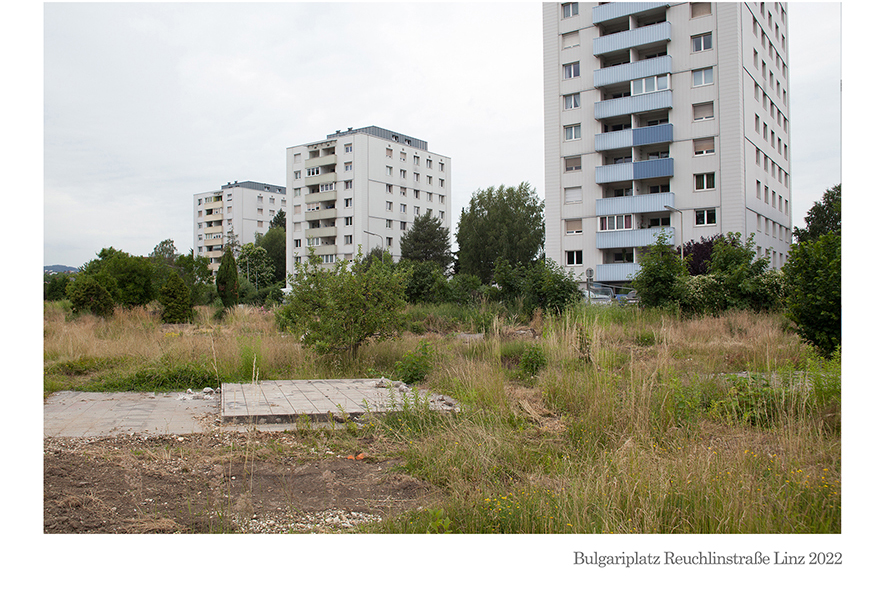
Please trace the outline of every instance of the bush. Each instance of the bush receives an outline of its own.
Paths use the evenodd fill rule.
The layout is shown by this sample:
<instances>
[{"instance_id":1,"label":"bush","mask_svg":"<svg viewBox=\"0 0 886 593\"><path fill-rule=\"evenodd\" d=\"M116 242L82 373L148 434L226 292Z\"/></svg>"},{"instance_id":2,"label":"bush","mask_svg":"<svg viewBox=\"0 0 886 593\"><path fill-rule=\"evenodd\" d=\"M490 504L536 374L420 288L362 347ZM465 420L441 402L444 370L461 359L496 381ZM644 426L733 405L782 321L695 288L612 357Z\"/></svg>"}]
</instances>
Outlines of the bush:
<instances>
[{"instance_id":1,"label":"bush","mask_svg":"<svg viewBox=\"0 0 886 593\"><path fill-rule=\"evenodd\" d=\"M785 315L796 324L799 335L826 356L832 356L841 344L841 243L840 236L831 232L814 241L796 244L791 249L788 260L783 268L785 297Z\"/></svg>"},{"instance_id":2,"label":"bush","mask_svg":"<svg viewBox=\"0 0 886 593\"><path fill-rule=\"evenodd\" d=\"M104 317L110 317L114 310L114 302L111 294L92 277L84 274L80 274L68 284L66 291L72 305L72 312L76 314L89 313Z\"/></svg>"},{"instance_id":3,"label":"bush","mask_svg":"<svg viewBox=\"0 0 886 593\"><path fill-rule=\"evenodd\" d=\"M640 299L641 306L648 307L663 307L675 302L679 302L683 297L682 292L686 286L683 278L688 274L685 262L680 259L679 255L669 243L671 236L668 232L663 231L655 234L655 242L639 258L640 270L632 279L632 284Z\"/></svg>"},{"instance_id":4,"label":"bush","mask_svg":"<svg viewBox=\"0 0 886 593\"><path fill-rule=\"evenodd\" d=\"M161 318L162 322L171 324L180 323L189 323L193 318L194 311L191 305L191 292L177 272L172 271L167 281L160 290L159 300L163 308Z\"/></svg>"},{"instance_id":5,"label":"bush","mask_svg":"<svg viewBox=\"0 0 886 593\"><path fill-rule=\"evenodd\" d=\"M395 378L408 384L413 384L422 382L431 371L431 352L429 344L425 340L421 340L419 346L413 351L411 350L404 354L401 360L396 362L394 373Z\"/></svg>"},{"instance_id":6,"label":"bush","mask_svg":"<svg viewBox=\"0 0 886 593\"><path fill-rule=\"evenodd\" d=\"M567 274L564 270L551 260L544 259L527 266L521 265L513 266L502 260L496 262L494 278L500 289L499 299L512 303L519 303L522 314L526 317L531 317L537 309L560 313L569 305L579 301L581 294L576 280L571 273Z\"/></svg>"},{"instance_id":7,"label":"bush","mask_svg":"<svg viewBox=\"0 0 886 593\"><path fill-rule=\"evenodd\" d=\"M349 269L349 262L341 261L331 268L322 268L318 257L312 254L307 263L296 264L294 273L290 278L291 291L284 306L277 311L276 318L280 328L300 335L303 343L314 348L319 353L346 352L355 357L359 346L370 337L382 339L394 335L406 304L405 293L406 278L404 272L395 268L389 257L374 260L368 265L354 265L354 270Z\"/></svg>"}]
</instances>

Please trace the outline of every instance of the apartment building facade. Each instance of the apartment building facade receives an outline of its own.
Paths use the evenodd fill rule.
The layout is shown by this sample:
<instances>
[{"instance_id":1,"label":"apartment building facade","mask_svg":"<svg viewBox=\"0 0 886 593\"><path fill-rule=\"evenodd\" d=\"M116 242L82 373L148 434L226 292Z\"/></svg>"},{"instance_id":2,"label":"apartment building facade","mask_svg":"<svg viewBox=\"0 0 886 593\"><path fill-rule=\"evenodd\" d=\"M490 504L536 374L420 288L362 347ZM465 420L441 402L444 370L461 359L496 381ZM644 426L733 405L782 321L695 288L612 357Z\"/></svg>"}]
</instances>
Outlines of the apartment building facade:
<instances>
[{"instance_id":1,"label":"apartment building facade","mask_svg":"<svg viewBox=\"0 0 886 593\"><path fill-rule=\"evenodd\" d=\"M220 186L219 190L194 194L194 253L210 259L210 269L214 272L218 269L228 234L233 233L241 244L253 242L256 233L265 234L269 228L270 222L280 210L285 210L287 206L286 187L251 181L237 181Z\"/></svg>"},{"instance_id":2,"label":"apartment building facade","mask_svg":"<svg viewBox=\"0 0 886 593\"><path fill-rule=\"evenodd\" d=\"M785 3L704 3L614 2L610 3L544 3L543 8L545 149L546 254L568 270L596 282L618 284L626 282L639 270L639 254L663 231L673 246L731 232L754 237L759 256L769 255L772 267L780 268L786 260L791 238L789 66L787 8Z\"/></svg>"},{"instance_id":3,"label":"apartment building facade","mask_svg":"<svg viewBox=\"0 0 886 593\"><path fill-rule=\"evenodd\" d=\"M396 262L400 257L400 237L410 228L417 217L429 212L440 219L444 227L451 228L451 158L428 151L426 141L378 127L372 126L358 129L339 130L322 140L288 148L286 153L287 173L287 195L290 201L287 211L287 273L292 273L295 263L306 261L311 249L329 266L340 260L353 260L361 246L364 255L379 246L390 252Z\"/></svg>"}]
</instances>

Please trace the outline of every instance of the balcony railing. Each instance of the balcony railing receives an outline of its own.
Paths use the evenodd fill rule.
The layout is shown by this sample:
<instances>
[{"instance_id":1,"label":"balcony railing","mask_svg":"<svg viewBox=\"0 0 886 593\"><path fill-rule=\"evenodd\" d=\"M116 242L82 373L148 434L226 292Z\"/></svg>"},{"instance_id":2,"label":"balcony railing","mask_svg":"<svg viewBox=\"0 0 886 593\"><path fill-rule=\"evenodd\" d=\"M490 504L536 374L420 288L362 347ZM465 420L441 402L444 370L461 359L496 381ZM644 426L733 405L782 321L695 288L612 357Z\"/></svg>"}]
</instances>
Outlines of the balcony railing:
<instances>
[{"instance_id":1,"label":"balcony railing","mask_svg":"<svg viewBox=\"0 0 886 593\"><path fill-rule=\"evenodd\" d=\"M673 177L673 158L658 159L600 166L595 168L595 180L597 184L663 177Z\"/></svg>"},{"instance_id":2,"label":"balcony railing","mask_svg":"<svg viewBox=\"0 0 886 593\"><path fill-rule=\"evenodd\" d=\"M337 197L337 193L335 189L331 191L310 193L305 196L305 203L308 204L330 200L335 200Z\"/></svg>"},{"instance_id":3,"label":"balcony railing","mask_svg":"<svg viewBox=\"0 0 886 593\"><path fill-rule=\"evenodd\" d=\"M334 154L311 158L306 160L304 164L305 168L319 167L336 163L336 155Z\"/></svg>"},{"instance_id":4,"label":"balcony railing","mask_svg":"<svg viewBox=\"0 0 886 593\"><path fill-rule=\"evenodd\" d=\"M597 199L595 205L595 215L600 216L606 216L622 214L657 212L666 211L668 206L673 207L675 199L674 193L667 192L632 196Z\"/></svg>"},{"instance_id":5,"label":"balcony railing","mask_svg":"<svg viewBox=\"0 0 886 593\"><path fill-rule=\"evenodd\" d=\"M305 214L305 221L313 221L327 219L332 219L337 218L337 208L322 208L321 209L312 211L307 211Z\"/></svg>"},{"instance_id":6,"label":"balcony railing","mask_svg":"<svg viewBox=\"0 0 886 593\"><path fill-rule=\"evenodd\" d=\"M654 126L622 130L595 135L595 151L601 151L673 141L673 124L662 124Z\"/></svg>"},{"instance_id":7,"label":"balcony railing","mask_svg":"<svg viewBox=\"0 0 886 593\"><path fill-rule=\"evenodd\" d=\"M626 82L647 77L671 73L672 69L672 59L670 55L666 55L600 69L593 71L593 85L598 88L609 85Z\"/></svg>"},{"instance_id":8,"label":"balcony railing","mask_svg":"<svg viewBox=\"0 0 886 593\"><path fill-rule=\"evenodd\" d=\"M593 39L593 53L598 56L613 52L626 50L635 47L667 41L671 40L671 23L666 21L661 23L624 31Z\"/></svg>"},{"instance_id":9,"label":"balcony railing","mask_svg":"<svg viewBox=\"0 0 886 593\"><path fill-rule=\"evenodd\" d=\"M592 20L595 25L611 20L626 16L650 11L662 7L667 7L670 3L648 2L611 2L597 6L592 9Z\"/></svg>"},{"instance_id":10,"label":"balcony railing","mask_svg":"<svg viewBox=\"0 0 886 593\"><path fill-rule=\"evenodd\" d=\"M640 95L624 97L596 102L594 106L594 117L599 120L623 115L646 112L655 110L672 108L673 104L672 90L668 89Z\"/></svg>"},{"instance_id":11,"label":"balcony railing","mask_svg":"<svg viewBox=\"0 0 886 593\"><path fill-rule=\"evenodd\" d=\"M316 237L331 237L337 235L337 228L333 226L328 227L310 228L306 230L305 234L307 238Z\"/></svg>"},{"instance_id":12,"label":"balcony railing","mask_svg":"<svg viewBox=\"0 0 886 593\"><path fill-rule=\"evenodd\" d=\"M657 228L608 231L596 233L596 248L602 249L642 247L654 244L656 235L662 232L668 233L668 237L667 244L674 245L674 236L673 227L655 227Z\"/></svg>"},{"instance_id":13,"label":"balcony railing","mask_svg":"<svg viewBox=\"0 0 886 593\"><path fill-rule=\"evenodd\" d=\"M596 266L595 279L600 282L606 282L625 281L629 280L640 271L640 265L637 263L619 263L617 264L604 264Z\"/></svg>"}]
</instances>

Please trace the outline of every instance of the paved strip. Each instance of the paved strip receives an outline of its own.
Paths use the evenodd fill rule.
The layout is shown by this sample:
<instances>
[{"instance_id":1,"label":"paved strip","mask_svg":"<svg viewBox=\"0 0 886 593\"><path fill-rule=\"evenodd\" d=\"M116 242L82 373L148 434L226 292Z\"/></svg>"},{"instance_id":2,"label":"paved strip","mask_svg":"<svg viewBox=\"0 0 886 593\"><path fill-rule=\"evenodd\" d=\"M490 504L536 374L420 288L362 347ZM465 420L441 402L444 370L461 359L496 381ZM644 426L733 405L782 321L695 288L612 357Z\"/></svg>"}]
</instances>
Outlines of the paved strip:
<instances>
[{"instance_id":1,"label":"paved strip","mask_svg":"<svg viewBox=\"0 0 886 593\"><path fill-rule=\"evenodd\" d=\"M179 393L141 393L131 392L95 393L66 391L53 394L44 400L44 436L57 437L84 437L120 434L189 434L203 431L207 417L214 418L218 412L219 401L202 399L178 399L186 395Z\"/></svg>"},{"instance_id":2,"label":"paved strip","mask_svg":"<svg viewBox=\"0 0 886 593\"><path fill-rule=\"evenodd\" d=\"M405 385L378 379L350 379L344 380L269 381L247 384L226 383L212 399L204 399L203 394L130 392L96 393L64 391L53 394L44 400L44 437L85 437L121 434L186 434L204 432L216 419L224 426L233 424L284 428L302 419L322 422L357 417L367 412L384 413L400 409L405 398L417 397ZM455 411L459 409L457 402L447 397L419 392L418 397L427 400L431 410Z\"/></svg>"}]
</instances>

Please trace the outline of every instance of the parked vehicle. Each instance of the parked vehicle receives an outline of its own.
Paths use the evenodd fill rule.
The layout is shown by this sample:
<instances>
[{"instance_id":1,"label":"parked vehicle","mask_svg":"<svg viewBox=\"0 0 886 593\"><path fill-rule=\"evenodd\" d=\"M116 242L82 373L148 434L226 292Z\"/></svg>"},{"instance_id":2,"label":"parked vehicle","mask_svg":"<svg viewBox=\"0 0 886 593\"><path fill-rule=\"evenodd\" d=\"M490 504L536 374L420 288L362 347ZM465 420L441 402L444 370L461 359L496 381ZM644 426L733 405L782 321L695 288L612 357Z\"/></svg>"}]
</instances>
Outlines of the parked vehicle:
<instances>
[{"instance_id":1,"label":"parked vehicle","mask_svg":"<svg viewBox=\"0 0 886 593\"><path fill-rule=\"evenodd\" d=\"M611 304L615 302L615 296L613 290L607 287L592 287L591 289L583 291L585 296L585 301L592 304Z\"/></svg>"},{"instance_id":2,"label":"parked vehicle","mask_svg":"<svg viewBox=\"0 0 886 593\"><path fill-rule=\"evenodd\" d=\"M616 299L619 305L635 305L639 303L639 298L635 290L633 290L625 294L616 295Z\"/></svg>"}]
</instances>

